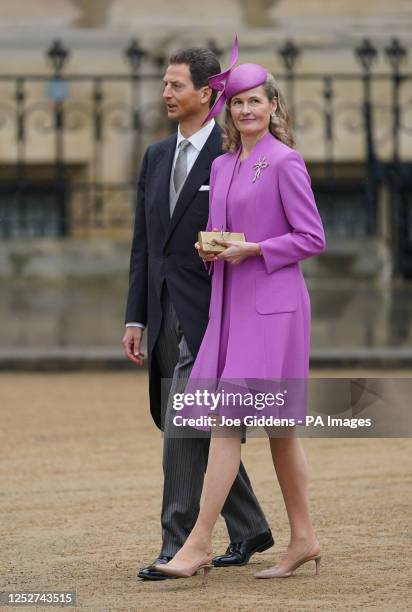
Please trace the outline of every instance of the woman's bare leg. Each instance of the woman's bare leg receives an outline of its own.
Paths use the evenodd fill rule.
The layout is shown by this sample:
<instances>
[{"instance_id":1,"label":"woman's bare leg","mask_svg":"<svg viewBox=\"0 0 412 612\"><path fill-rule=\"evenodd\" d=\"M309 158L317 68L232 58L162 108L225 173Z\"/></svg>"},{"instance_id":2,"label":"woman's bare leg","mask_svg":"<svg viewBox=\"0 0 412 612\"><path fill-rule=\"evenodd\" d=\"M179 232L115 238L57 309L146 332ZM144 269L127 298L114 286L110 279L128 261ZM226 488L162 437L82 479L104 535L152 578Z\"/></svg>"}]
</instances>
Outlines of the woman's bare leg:
<instances>
[{"instance_id":1,"label":"woman's bare leg","mask_svg":"<svg viewBox=\"0 0 412 612\"><path fill-rule=\"evenodd\" d=\"M177 553L173 559L173 566L179 567L188 566L197 562L204 556L211 553L211 543L213 529L220 514L240 467L241 451L241 440L240 435L233 433L232 436L229 432L228 437L222 437L222 435L212 436L210 445L208 463L203 488L203 502L195 525L184 545Z\"/></svg>"},{"instance_id":2,"label":"woman's bare leg","mask_svg":"<svg viewBox=\"0 0 412 612\"><path fill-rule=\"evenodd\" d=\"M308 466L304 450L300 439L296 437L281 438L271 437L270 444L273 462L282 492L290 525L290 540L286 554L280 563L286 564L301 557L313 545L317 543L316 536L312 524L309 511L309 504L307 488L308 484Z\"/></svg>"}]
</instances>

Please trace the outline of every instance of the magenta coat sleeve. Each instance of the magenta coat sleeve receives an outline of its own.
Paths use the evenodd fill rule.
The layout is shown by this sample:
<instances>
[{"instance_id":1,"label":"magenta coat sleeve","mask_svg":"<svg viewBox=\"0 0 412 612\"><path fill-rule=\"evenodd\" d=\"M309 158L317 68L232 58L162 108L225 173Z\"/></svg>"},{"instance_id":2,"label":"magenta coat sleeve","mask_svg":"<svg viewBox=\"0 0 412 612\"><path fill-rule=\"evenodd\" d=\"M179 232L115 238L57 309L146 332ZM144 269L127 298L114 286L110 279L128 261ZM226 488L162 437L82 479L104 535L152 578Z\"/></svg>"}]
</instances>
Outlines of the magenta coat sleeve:
<instances>
[{"instance_id":1,"label":"magenta coat sleeve","mask_svg":"<svg viewBox=\"0 0 412 612\"><path fill-rule=\"evenodd\" d=\"M285 214L291 227L291 231L282 235L267 239L259 243L267 272L270 273L285 266L315 255L325 250L325 238L322 223L316 205L311 186L310 178L301 155L296 151L292 151L280 164L278 172L278 180L279 190Z\"/></svg>"}]
</instances>

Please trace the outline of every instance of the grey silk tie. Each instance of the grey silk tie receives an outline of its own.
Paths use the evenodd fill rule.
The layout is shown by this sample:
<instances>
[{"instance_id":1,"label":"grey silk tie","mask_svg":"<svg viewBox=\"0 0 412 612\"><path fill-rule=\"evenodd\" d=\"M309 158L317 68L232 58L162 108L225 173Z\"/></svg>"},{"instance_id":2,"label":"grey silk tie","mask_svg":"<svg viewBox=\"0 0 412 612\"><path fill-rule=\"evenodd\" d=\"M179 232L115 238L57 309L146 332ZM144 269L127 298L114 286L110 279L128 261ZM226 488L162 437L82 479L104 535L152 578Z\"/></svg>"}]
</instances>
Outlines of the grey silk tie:
<instances>
[{"instance_id":1,"label":"grey silk tie","mask_svg":"<svg viewBox=\"0 0 412 612\"><path fill-rule=\"evenodd\" d=\"M187 174L187 150L191 143L187 140L182 140L179 145L179 152L176 161L173 176L173 182L176 194L178 194L186 178Z\"/></svg>"}]
</instances>

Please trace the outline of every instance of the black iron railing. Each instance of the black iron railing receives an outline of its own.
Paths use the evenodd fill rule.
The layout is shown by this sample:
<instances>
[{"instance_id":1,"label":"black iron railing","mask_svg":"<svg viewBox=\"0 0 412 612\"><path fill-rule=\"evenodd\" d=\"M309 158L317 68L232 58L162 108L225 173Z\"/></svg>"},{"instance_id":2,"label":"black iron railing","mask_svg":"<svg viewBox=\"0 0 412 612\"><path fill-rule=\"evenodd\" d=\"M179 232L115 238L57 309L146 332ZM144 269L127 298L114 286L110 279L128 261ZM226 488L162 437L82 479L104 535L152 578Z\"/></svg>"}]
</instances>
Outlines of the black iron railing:
<instances>
[{"instance_id":1,"label":"black iron railing","mask_svg":"<svg viewBox=\"0 0 412 612\"><path fill-rule=\"evenodd\" d=\"M122 74L71 74L66 70L70 53L61 41L55 41L47 52L51 74L35 75L0 75L0 152L7 150L0 172L0 236L4 238L46 236L61 236L101 229L130 228L134 209L136 177L145 146L154 139L167 134L172 128L166 120L161 96L162 78L166 59L160 55L151 55L133 39L124 52L129 70ZM343 74L299 73L298 68L303 51L289 40L276 51L284 66L283 72L277 75L292 113L298 144L315 143L316 151L313 159L307 156L309 168L317 161L312 183L318 195L328 233L349 237L374 235L377 229L377 204L383 184L390 194L394 227L402 226L402 232L395 236L397 267L401 268L408 248L412 254L411 216L408 185L411 181L407 150L412 151L412 75L403 70L407 52L398 40L393 39L383 51L387 69L378 73L375 68L379 50L367 39L354 52L360 70ZM357 165L356 174L344 174L342 160ZM209 45L219 54L223 54L211 40Z\"/></svg>"}]
</instances>

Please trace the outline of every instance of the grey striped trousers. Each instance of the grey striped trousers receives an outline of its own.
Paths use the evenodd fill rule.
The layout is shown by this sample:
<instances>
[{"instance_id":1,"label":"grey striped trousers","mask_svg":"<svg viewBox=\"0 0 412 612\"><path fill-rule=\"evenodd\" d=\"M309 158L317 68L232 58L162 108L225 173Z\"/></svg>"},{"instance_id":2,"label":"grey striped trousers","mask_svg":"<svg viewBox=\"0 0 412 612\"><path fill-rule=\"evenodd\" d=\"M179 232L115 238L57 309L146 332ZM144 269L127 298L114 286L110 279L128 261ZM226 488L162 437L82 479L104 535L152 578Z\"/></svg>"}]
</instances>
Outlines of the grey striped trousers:
<instances>
[{"instance_id":1,"label":"grey striped trousers","mask_svg":"<svg viewBox=\"0 0 412 612\"><path fill-rule=\"evenodd\" d=\"M207 465L209 446L209 438L171 437L164 435L163 458L164 485L161 517L162 533L162 544L161 555L173 556L183 544L193 527L198 515L205 470ZM155 355L163 379L169 379L165 401L165 428L171 420L172 412L171 399L174 393L182 393L185 388L194 360L189 350L165 284L162 296L163 319L161 328L155 349ZM266 519L253 491L251 484L243 464L241 464L239 472L223 508L222 515L225 520L231 543L248 539L269 529Z\"/></svg>"}]
</instances>

